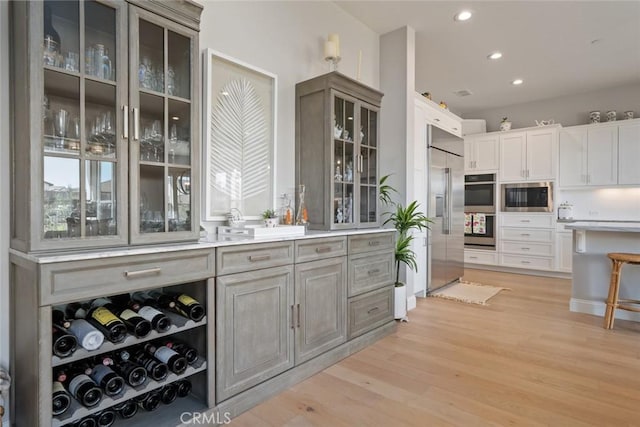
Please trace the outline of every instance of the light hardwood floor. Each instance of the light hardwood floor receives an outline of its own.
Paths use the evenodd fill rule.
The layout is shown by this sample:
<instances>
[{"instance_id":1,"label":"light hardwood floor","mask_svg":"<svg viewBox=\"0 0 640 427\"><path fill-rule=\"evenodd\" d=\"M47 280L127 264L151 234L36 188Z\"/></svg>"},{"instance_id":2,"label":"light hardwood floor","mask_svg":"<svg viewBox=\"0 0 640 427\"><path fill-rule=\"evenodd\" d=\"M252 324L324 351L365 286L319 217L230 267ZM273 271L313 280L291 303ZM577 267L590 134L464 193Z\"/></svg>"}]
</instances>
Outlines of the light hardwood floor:
<instances>
[{"instance_id":1,"label":"light hardwood floor","mask_svg":"<svg viewBox=\"0 0 640 427\"><path fill-rule=\"evenodd\" d=\"M465 280L510 287L490 300L488 306L478 306L433 298L419 299L417 308L409 313L410 322L400 324L397 332L265 402L233 420L231 426L502 426L506 425L551 426L640 426L640 324L617 320L612 331L603 330L601 317L568 312L571 282L567 280L473 270L466 270Z\"/></svg>"}]
</instances>

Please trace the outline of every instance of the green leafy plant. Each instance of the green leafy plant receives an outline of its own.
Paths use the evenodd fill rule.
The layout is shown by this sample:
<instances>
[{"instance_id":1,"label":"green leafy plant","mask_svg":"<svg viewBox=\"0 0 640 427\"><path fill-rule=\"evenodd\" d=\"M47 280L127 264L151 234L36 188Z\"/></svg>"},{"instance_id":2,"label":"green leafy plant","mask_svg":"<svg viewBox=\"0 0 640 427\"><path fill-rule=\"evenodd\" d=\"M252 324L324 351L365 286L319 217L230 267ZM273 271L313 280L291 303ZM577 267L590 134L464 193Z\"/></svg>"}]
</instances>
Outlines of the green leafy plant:
<instances>
[{"instance_id":1,"label":"green leafy plant","mask_svg":"<svg viewBox=\"0 0 640 427\"><path fill-rule=\"evenodd\" d=\"M417 271L418 267L415 253L411 248L411 243L414 237L410 232L413 230L421 230L429 228L429 223L433 222L419 210L419 203L415 200L408 204L406 207L401 204L395 204L390 197L391 193L398 192L386 182L390 175L384 175L380 181L380 201L387 206L395 206L395 211L387 212L388 217L384 222L385 225L391 223L398 232L398 237L396 241L395 254L396 271L395 280L395 286L404 286L399 280L400 266L402 263L406 265L412 270Z\"/></svg>"},{"instance_id":2,"label":"green leafy plant","mask_svg":"<svg viewBox=\"0 0 640 427\"><path fill-rule=\"evenodd\" d=\"M508 121L508 117L503 117L501 122L503 123Z\"/></svg>"},{"instance_id":3,"label":"green leafy plant","mask_svg":"<svg viewBox=\"0 0 640 427\"><path fill-rule=\"evenodd\" d=\"M277 215L276 211L271 209L266 209L262 214L262 218L264 219L277 218L278 215Z\"/></svg>"}]
</instances>

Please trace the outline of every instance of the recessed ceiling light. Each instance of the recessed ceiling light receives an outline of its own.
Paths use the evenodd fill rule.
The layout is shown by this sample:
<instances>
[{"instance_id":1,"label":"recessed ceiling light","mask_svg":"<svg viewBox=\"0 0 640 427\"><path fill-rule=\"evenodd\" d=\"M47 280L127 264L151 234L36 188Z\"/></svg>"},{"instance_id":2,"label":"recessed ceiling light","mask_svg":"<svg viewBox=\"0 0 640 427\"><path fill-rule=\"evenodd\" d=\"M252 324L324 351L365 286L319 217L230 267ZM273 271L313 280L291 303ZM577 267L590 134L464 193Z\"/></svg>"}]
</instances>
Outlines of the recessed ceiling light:
<instances>
[{"instance_id":1,"label":"recessed ceiling light","mask_svg":"<svg viewBox=\"0 0 640 427\"><path fill-rule=\"evenodd\" d=\"M503 56L501 52L494 52L487 56L488 59L494 60L499 59Z\"/></svg>"},{"instance_id":2,"label":"recessed ceiling light","mask_svg":"<svg viewBox=\"0 0 640 427\"><path fill-rule=\"evenodd\" d=\"M514 85L519 85L523 84L523 79L516 79L511 82L513 86Z\"/></svg>"},{"instance_id":3,"label":"recessed ceiling light","mask_svg":"<svg viewBox=\"0 0 640 427\"><path fill-rule=\"evenodd\" d=\"M172 120L177 121L179 120L179 117L177 116L172 116Z\"/></svg>"},{"instance_id":4,"label":"recessed ceiling light","mask_svg":"<svg viewBox=\"0 0 640 427\"><path fill-rule=\"evenodd\" d=\"M465 10L458 13L454 16L454 20L457 21L465 21L471 18L472 17L472 13L470 11L466 10Z\"/></svg>"}]
</instances>

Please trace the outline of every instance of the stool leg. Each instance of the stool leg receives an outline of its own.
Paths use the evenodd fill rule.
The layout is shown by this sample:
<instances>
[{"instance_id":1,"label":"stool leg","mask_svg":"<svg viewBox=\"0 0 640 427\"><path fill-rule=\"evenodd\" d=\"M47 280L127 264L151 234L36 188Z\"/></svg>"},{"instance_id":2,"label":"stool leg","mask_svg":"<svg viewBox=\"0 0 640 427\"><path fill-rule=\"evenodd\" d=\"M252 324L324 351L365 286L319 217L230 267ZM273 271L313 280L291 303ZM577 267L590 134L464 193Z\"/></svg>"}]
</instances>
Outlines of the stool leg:
<instances>
[{"instance_id":1,"label":"stool leg","mask_svg":"<svg viewBox=\"0 0 640 427\"><path fill-rule=\"evenodd\" d=\"M622 266L622 263L618 261L612 260L612 270L611 274L609 291L606 306L606 310L604 318L604 323L603 328L612 330L615 316L615 310L618 303L618 299L620 278L620 274Z\"/></svg>"}]
</instances>

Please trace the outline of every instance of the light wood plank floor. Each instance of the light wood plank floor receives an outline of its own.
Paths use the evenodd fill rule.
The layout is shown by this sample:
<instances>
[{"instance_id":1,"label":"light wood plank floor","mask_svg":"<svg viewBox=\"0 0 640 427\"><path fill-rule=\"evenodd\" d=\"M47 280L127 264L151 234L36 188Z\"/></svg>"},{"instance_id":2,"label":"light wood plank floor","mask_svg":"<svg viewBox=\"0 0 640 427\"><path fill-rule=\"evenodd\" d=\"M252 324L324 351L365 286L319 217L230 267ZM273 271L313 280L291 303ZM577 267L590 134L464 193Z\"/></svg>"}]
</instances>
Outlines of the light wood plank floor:
<instances>
[{"instance_id":1,"label":"light wood plank floor","mask_svg":"<svg viewBox=\"0 0 640 427\"><path fill-rule=\"evenodd\" d=\"M295 386L236 418L231 426L494 426L515 425L538 426L640 426L640 324L617 320L613 331L603 330L601 317L568 312L571 282L566 280L473 270L466 270L465 280L510 287L490 300L488 306L477 306L434 298L419 299L417 308L409 313L410 323L401 324L396 333Z\"/></svg>"}]
</instances>

